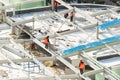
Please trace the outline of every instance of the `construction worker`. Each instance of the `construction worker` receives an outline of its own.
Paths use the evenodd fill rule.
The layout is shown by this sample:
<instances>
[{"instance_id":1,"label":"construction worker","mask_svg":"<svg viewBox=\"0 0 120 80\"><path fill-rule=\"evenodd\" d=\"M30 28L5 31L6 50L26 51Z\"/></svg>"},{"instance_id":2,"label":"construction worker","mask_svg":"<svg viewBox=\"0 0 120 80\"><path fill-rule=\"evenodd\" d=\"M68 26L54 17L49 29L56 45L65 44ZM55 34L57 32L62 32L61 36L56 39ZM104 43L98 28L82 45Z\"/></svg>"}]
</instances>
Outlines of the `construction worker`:
<instances>
[{"instance_id":1,"label":"construction worker","mask_svg":"<svg viewBox=\"0 0 120 80\"><path fill-rule=\"evenodd\" d=\"M45 44L45 48L49 49L48 48L49 42L49 36L48 36L44 38L44 42L43 43Z\"/></svg>"},{"instance_id":2,"label":"construction worker","mask_svg":"<svg viewBox=\"0 0 120 80\"><path fill-rule=\"evenodd\" d=\"M64 16L64 18L67 18L68 17L68 13L65 13Z\"/></svg>"},{"instance_id":3,"label":"construction worker","mask_svg":"<svg viewBox=\"0 0 120 80\"><path fill-rule=\"evenodd\" d=\"M35 43L33 41L30 45L31 50L34 50L35 48Z\"/></svg>"},{"instance_id":4,"label":"construction worker","mask_svg":"<svg viewBox=\"0 0 120 80\"><path fill-rule=\"evenodd\" d=\"M70 14L70 21L73 22L74 13L72 11Z\"/></svg>"},{"instance_id":5,"label":"construction worker","mask_svg":"<svg viewBox=\"0 0 120 80\"><path fill-rule=\"evenodd\" d=\"M81 60L80 59L79 67L80 73L83 74L83 70L85 69L85 65L83 61Z\"/></svg>"},{"instance_id":6,"label":"construction worker","mask_svg":"<svg viewBox=\"0 0 120 80\"><path fill-rule=\"evenodd\" d=\"M54 1L54 9L57 13L58 9L58 2L56 1Z\"/></svg>"}]
</instances>

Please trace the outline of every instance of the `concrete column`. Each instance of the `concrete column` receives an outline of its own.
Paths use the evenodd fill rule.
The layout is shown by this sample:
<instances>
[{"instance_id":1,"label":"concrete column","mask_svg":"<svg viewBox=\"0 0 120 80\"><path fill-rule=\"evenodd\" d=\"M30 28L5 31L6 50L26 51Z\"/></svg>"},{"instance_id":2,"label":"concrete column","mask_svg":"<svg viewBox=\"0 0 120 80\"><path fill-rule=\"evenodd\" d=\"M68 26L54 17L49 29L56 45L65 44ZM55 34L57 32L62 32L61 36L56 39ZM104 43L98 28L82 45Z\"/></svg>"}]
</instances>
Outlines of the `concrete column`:
<instances>
[{"instance_id":1,"label":"concrete column","mask_svg":"<svg viewBox=\"0 0 120 80\"><path fill-rule=\"evenodd\" d=\"M5 15L5 10L2 9L1 11L2 21L5 22L6 22ZM4 7L6 5L2 3L2 7Z\"/></svg>"},{"instance_id":2,"label":"concrete column","mask_svg":"<svg viewBox=\"0 0 120 80\"><path fill-rule=\"evenodd\" d=\"M97 22L96 33L96 39L99 39L99 29L98 24Z\"/></svg>"},{"instance_id":3,"label":"concrete column","mask_svg":"<svg viewBox=\"0 0 120 80\"><path fill-rule=\"evenodd\" d=\"M54 0L51 0L52 10L53 12L54 10Z\"/></svg>"},{"instance_id":4,"label":"concrete column","mask_svg":"<svg viewBox=\"0 0 120 80\"><path fill-rule=\"evenodd\" d=\"M15 16L15 8L13 8L13 16Z\"/></svg>"},{"instance_id":5,"label":"concrete column","mask_svg":"<svg viewBox=\"0 0 120 80\"><path fill-rule=\"evenodd\" d=\"M11 31L12 29L11 34L15 34L15 26L13 25L11 25L11 29L12 27Z\"/></svg>"},{"instance_id":6,"label":"concrete column","mask_svg":"<svg viewBox=\"0 0 120 80\"><path fill-rule=\"evenodd\" d=\"M73 7L73 15L74 13L73 19L73 23L75 23L75 16L76 10L75 12L75 7Z\"/></svg>"},{"instance_id":7,"label":"concrete column","mask_svg":"<svg viewBox=\"0 0 120 80\"><path fill-rule=\"evenodd\" d=\"M34 33L34 27L35 23L34 18L33 16L33 22L32 33Z\"/></svg>"}]
</instances>

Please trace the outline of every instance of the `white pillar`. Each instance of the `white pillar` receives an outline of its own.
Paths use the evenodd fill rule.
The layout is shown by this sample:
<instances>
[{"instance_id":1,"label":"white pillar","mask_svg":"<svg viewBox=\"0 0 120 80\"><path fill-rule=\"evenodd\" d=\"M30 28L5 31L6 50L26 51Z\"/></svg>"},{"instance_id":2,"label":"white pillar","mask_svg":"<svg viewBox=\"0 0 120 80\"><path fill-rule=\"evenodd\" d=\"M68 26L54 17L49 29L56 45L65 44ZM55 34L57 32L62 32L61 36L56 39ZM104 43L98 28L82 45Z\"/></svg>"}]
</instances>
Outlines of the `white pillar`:
<instances>
[{"instance_id":1,"label":"white pillar","mask_svg":"<svg viewBox=\"0 0 120 80\"><path fill-rule=\"evenodd\" d=\"M54 12L54 0L51 0L52 9Z\"/></svg>"},{"instance_id":2,"label":"white pillar","mask_svg":"<svg viewBox=\"0 0 120 80\"><path fill-rule=\"evenodd\" d=\"M3 8L1 11L2 21L5 22L6 22L5 15L5 10ZM2 3L2 8L6 5Z\"/></svg>"},{"instance_id":3,"label":"white pillar","mask_svg":"<svg viewBox=\"0 0 120 80\"><path fill-rule=\"evenodd\" d=\"M15 6L13 9L13 16L15 16Z\"/></svg>"},{"instance_id":4,"label":"white pillar","mask_svg":"<svg viewBox=\"0 0 120 80\"><path fill-rule=\"evenodd\" d=\"M32 33L34 33L34 29L35 21L33 16L33 22Z\"/></svg>"},{"instance_id":5,"label":"white pillar","mask_svg":"<svg viewBox=\"0 0 120 80\"><path fill-rule=\"evenodd\" d=\"M11 25L12 30L11 33L14 34L15 34L15 26L13 25Z\"/></svg>"},{"instance_id":6,"label":"white pillar","mask_svg":"<svg viewBox=\"0 0 120 80\"><path fill-rule=\"evenodd\" d=\"M99 39L99 27L97 22L96 33L96 39Z\"/></svg>"}]
</instances>

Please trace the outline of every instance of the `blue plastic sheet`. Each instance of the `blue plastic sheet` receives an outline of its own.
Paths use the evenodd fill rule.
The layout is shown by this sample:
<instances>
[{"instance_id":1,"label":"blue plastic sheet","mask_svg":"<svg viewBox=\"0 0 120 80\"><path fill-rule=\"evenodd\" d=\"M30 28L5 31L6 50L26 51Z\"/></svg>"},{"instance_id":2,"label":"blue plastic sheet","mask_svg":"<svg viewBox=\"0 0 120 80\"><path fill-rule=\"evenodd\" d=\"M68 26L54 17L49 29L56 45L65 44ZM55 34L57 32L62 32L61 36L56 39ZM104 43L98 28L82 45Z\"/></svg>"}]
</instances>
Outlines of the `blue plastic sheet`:
<instances>
[{"instance_id":1,"label":"blue plastic sheet","mask_svg":"<svg viewBox=\"0 0 120 80\"><path fill-rule=\"evenodd\" d=\"M104 23L98 26L99 28L103 30L107 28L114 26L112 25L120 24L120 19L116 20L115 20Z\"/></svg>"},{"instance_id":2,"label":"blue plastic sheet","mask_svg":"<svg viewBox=\"0 0 120 80\"><path fill-rule=\"evenodd\" d=\"M67 55L75 52L84 50L89 48L93 48L99 46L110 43L116 41L120 40L120 35L116 35L118 36L115 36L104 39L98 41L92 42L85 44L80 45L72 48L68 49L62 51L62 55Z\"/></svg>"}]
</instances>

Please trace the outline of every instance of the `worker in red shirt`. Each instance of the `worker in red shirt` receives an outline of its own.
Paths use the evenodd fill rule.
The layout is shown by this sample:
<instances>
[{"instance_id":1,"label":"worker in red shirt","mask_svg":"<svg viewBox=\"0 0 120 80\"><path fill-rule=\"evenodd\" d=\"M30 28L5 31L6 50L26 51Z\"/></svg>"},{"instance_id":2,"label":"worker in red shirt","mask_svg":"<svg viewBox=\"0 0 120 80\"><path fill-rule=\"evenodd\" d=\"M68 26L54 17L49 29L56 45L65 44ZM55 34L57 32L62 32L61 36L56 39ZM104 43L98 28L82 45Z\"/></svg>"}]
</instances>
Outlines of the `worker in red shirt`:
<instances>
[{"instance_id":1,"label":"worker in red shirt","mask_svg":"<svg viewBox=\"0 0 120 80\"><path fill-rule=\"evenodd\" d=\"M49 42L49 36L48 36L44 38L44 42L43 43L45 44L45 48L49 49L48 48Z\"/></svg>"},{"instance_id":2,"label":"worker in red shirt","mask_svg":"<svg viewBox=\"0 0 120 80\"><path fill-rule=\"evenodd\" d=\"M80 72L82 75L85 68L85 65L83 61L81 60L80 59L79 68Z\"/></svg>"},{"instance_id":3,"label":"worker in red shirt","mask_svg":"<svg viewBox=\"0 0 120 80\"><path fill-rule=\"evenodd\" d=\"M70 21L73 22L74 13L72 11L70 14Z\"/></svg>"},{"instance_id":4,"label":"worker in red shirt","mask_svg":"<svg viewBox=\"0 0 120 80\"><path fill-rule=\"evenodd\" d=\"M57 13L58 9L58 2L56 1L54 1L54 9Z\"/></svg>"}]
</instances>

